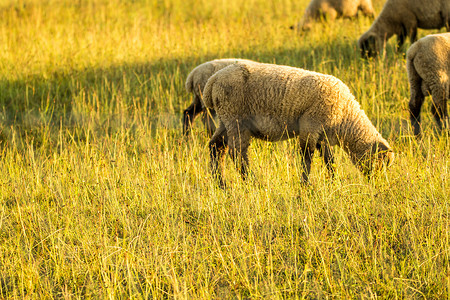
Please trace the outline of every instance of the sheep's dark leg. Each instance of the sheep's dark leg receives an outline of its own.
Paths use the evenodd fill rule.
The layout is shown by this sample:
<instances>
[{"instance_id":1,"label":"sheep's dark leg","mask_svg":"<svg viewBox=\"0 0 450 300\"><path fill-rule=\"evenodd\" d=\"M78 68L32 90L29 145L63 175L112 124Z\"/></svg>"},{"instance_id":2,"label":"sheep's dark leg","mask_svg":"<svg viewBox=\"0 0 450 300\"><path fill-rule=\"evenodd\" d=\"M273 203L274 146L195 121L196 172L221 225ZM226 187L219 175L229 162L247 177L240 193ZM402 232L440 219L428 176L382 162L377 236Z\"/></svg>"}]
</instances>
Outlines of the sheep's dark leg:
<instances>
[{"instance_id":1,"label":"sheep's dark leg","mask_svg":"<svg viewBox=\"0 0 450 300\"><path fill-rule=\"evenodd\" d=\"M227 131L228 139L229 153L234 162L236 166L239 170L241 174L243 179L246 180L248 176L248 148L250 144L251 137L251 133L245 128L239 128L240 126L235 126L237 127L231 128Z\"/></svg>"},{"instance_id":2,"label":"sheep's dark leg","mask_svg":"<svg viewBox=\"0 0 450 300\"><path fill-rule=\"evenodd\" d=\"M396 50L399 51L403 45L407 36L407 31L405 26L403 24L401 32L397 35L397 46Z\"/></svg>"},{"instance_id":3,"label":"sheep's dark leg","mask_svg":"<svg viewBox=\"0 0 450 300\"><path fill-rule=\"evenodd\" d=\"M397 46L397 50L401 49L407 37L409 37L411 42L412 43L416 41L417 33L417 24L416 17L412 14L408 14L405 18L404 22L401 26L401 31L398 35Z\"/></svg>"},{"instance_id":4,"label":"sheep's dark leg","mask_svg":"<svg viewBox=\"0 0 450 300\"><path fill-rule=\"evenodd\" d=\"M201 107L201 102L198 100L196 96L194 96L194 100L188 108L184 110L183 115L183 132L186 136L189 135L192 124L197 115L203 112L202 105Z\"/></svg>"},{"instance_id":5,"label":"sheep's dark leg","mask_svg":"<svg viewBox=\"0 0 450 300\"><path fill-rule=\"evenodd\" d=\"M410 119L412 126L414 130L414 135L418 137L421 133L421 118L420 113L422 105L424 101L424 95L420 92L417 91L413 94L411 94L411 98L409 104L410 115Z\"/></svg>"},{"instance_id":6,"label":"sheep's dark leg","mask_svg":"<svg viewBox=\"0 0 450 300\"><path fill-rule=\"evenodd\" d=\"M307 183L309 179L310 169L311 171L311 163L316 143L313 143L309 141L308 141L304 143L301 142L300 146L302 153L302 168L303 166L302 179L303 183Z\"/></svg>"},{"instance_id":7,"label":"sheep's dark leg","mask_svg":"<svg viewBox=\"0 0 450 300\"><path fill-rule=\"evenodd\" d=\"M411 44L415 42L417 39L417 27L413 27L412 29L411 27L410 36L409 34Z\"/></svg>"},{"instance_id":8,"label":"sheep's dark leg","mask_svg":"<svg viewBox=\"0 0 450 300\"><path fill-rule=\"evenodd\" d=\"M422 79L416 71L413 65L410 65L414 62L408 62L408 72L410 87L410 99L409 103L410 119L412 127L413 127L415 136L419 136L421 131L420 121L421 121L420 113L425 97L422 91Z\"/></svg>"},{"instance_id":9,"label":"sheep's dark leg","mask_svg":"<svg viewBox=\"0 0 450 300\"><path fill-rule=\"evenodd\" d=\"M325 142L323 142L317 145L318 150L319 148L320 154L323 158L329 173L332 178L334 178L335 173L334 166L334 156L331 148L329 144Z\"/></svg>"},{"instance_id":10,"label":"sheep's dark leg","mask_svg":"<svg viewBox=\"0 0 450 300\"><path fill-rule=\"evenodd\" d=\"M216 129L215 125L214 118L216 114L214 110L210 109L206 109L202 117L202 121L206 128L209 137L210 136L211 137L214 133Z\"/></svg>"},{"instance_id":11,"label":"sheep's dark leg","mask_svg":"<svg viewBox=\"0 0 450 300\"><path fill-rule=\"evenodd\" d=\"M439 130L442 130L443 126L445 128L447 124L446 123L448 117L447 104L447 94L444 88L445 84L442 86L436 86L431 88L432 99L433 101L431 110L434 118L438 126Z\"/></svg>"},{"instance_id":12,"label":"sheep's dark leg","mask_svg":"<svg viewBox=\"0 0 450 300\"><path fill-rule=\"evenodd\" d=\"M221 171L219 168L223 161L223 160L227 145L227 135L225 127L221 122L216 130L209 143L209 150L210 154L212 175L218 183L221 188L224 188L224 184Z\"/></svg>"}]
</instances>

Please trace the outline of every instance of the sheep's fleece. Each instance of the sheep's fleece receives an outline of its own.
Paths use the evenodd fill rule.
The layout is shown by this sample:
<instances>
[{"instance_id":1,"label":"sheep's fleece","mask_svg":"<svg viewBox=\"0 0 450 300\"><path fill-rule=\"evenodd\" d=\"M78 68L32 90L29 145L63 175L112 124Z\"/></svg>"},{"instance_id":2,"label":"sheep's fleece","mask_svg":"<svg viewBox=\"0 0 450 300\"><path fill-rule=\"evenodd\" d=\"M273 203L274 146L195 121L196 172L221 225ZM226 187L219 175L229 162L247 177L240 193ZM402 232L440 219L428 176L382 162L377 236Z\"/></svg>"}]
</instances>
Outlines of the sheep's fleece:
<instances>
[{"instance_id":1,"label":"sheep's fleece","mask_svg":"<svg viewBox=\"0 0 450 300\"><path fill-rule=\"evenodd\" d=\"M417 33L417 28L426 29L439 29L445 27L450 32L450 0L387 0L380 14L373 23L368 31L363 34L358 41L362 56L367 56L372 57L377 55L384 47L388 39L393 35L397 35L398 41L398 47L402 46L407 36L412 42L416 41Z\"/></svg>"},{"instance_id":2,"label":"sheep's fleece","mask_svg":"<svg viewBox=\"0 0 450 300\"><path fill-rule=\"evenodd\" d=\"M291 27L291 29L306 30L310 29L314 20L318 20L324 17L332 21L339 17L344 17L349 18L357 16L360 9L364 15L374 17L374 11L371 0L311 0L300 22L296 25Z\"/></svg>"},{"instance_id":3,"label":"sheep's fleece","mask_svg":"<svg viewBox=\"0 0 450 300\"><path fill-rule=\"evenodd\" d=\"M210 78L205 87L203 100L206 107L215 109L220 123L210 142L210 147L214 176L218 166L217 159L222 153L226 142L230 148L230 153L233 158L237 158L236 154L242 154L242 171L245 178L247 159L247 150L251 137L255 137L270 141L277 141L299 136L300 145L306 157L304 180L308 181L310 158L316 147L321 149L320 145L331 146L338 144L349 154L353 162L366 172L385 160L390 161L394 157L390 147L374 127L346 85L335 77L292 67L251 62L241 62L229 66L219 71ZM332 159L329 149L322 149L326 162ZM374 157L368 153L380 150Z\"/></svg>"},{"instance_id":4,"label":"sheep's fleece","mask_svg":"<svg viewBox=\"0 0 450 300\"><path fill-rule=\"evenodd\" d=\"M447 101L450 97L450 33L429 35L415 42L407 51L407 69L410 86L410 91L411 95L409 104L411 121L415 135L420 135L420 112L425 96L431 95L433 102L431 109L439 129L449 126L447 105Z\"/></svg>"}]
</instances>

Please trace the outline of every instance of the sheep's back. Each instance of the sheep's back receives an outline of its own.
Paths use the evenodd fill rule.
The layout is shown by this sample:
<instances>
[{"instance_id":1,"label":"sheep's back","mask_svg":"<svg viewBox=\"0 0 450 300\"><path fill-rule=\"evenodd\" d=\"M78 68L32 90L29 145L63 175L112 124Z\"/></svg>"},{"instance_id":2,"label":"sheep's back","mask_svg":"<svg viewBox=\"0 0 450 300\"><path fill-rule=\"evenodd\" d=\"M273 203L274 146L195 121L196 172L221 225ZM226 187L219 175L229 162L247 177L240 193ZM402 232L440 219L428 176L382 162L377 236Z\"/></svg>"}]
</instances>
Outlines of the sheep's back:
<instances>
[{"instance_id":1,"label":"sheep's back","mask_svg":"<svg viewBox=\"0 0 450 300\"><path fill-rule=\"evenodd\" d=\"M245 119L246 118L265 117L279 123L295 123L302 117L314 118L319 123L331 125L339 121L347 104L354 100L347 86L335 77L292 67L266 64L244 64L240 63L226 68L218 73L216 83L217 87L214 106L219 115L224 115L224 117Z\"/></svg>"},{"instance_id":2,"label":"sheep's back","mask_svg":"<svg viewBox=\"0 0 450 300\"><path fill-rule=\"evenodd\" d=\"M427 0L426 3L421 0L409 0L407 7L414 13L417 18L418 23L418 27L424 29L431 29L440 28L445 26L443 17L446 13L449 16L450 12L446 3L449 0Z\"/></svg>"}]
</instances>

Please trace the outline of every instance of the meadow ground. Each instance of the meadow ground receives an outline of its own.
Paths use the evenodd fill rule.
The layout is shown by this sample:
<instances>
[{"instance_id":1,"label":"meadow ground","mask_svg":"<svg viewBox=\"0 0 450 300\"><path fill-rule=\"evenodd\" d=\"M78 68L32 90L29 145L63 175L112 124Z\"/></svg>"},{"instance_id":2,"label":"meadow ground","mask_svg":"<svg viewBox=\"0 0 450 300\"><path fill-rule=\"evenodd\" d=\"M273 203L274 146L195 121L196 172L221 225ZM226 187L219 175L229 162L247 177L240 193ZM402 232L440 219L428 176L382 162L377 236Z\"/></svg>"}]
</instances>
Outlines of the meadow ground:
<instances>
[{"instance_id":1,"label":"meadow ground","mask_svg":"<svg viewBox=\"0 0 450 300\"><path fill-rule=\"evenodd\" d=\"M449 247L450 143L448 133L439 135L435 131L428 98L423 111L424 137L419 142L411 136L407 106L409 95L404 56L405 49L396 54L391 40L383 57L370 61L361 61L355 41L372 23L368 18L316 25L308 34L298 35L288 29L301 15L308 1L278 0L221 1L191 0L89 0L2 0L0 8L0 298L142 298L149 299L272 298L407 298L448 299L450 287ZM227 190L218 189L209 175L207 137L200 121L195 121L193 134L187 141L182 138L181 112L192 101L183 88L188 71L206 60L236 56L271 63L285 64L334 75L348 85L376 127L398 153L393 166L380 177L368 183L340 149L336 148L337 179L331 181L319 156L314 158L310 186L300 186L300 160L294 140L280 143L252 142L250 161L256 178L248 183L242 182L228 157L226 163ZM383 1L375 1L376 12L380 11ZM418 31L420 36L437 31Z\"/></svg>"}]
</instances>

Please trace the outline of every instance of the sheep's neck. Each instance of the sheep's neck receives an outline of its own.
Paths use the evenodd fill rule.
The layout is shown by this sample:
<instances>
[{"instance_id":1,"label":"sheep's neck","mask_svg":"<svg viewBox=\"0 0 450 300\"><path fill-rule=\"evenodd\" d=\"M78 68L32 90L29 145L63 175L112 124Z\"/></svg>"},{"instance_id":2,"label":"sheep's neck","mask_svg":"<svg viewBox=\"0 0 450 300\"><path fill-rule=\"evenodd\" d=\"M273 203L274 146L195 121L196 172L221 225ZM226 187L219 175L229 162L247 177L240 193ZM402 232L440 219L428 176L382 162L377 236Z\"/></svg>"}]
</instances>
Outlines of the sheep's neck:
<instances>
[{"instance_id":1,"label":"sheep's neck","mask_svg":"<svg viewBox=\"0 0 450 300\"><path fill-rule=\"evenodd\" d=\"M381 43L380 47L384 47L387 40L391 37L398 32L397 26L398 25L393 22L387 22L388 18L384 17L383 16L383 10L380 14L380 16L376 19L372 25L370 30L375 33L376 33L379 38L381 38Z\"/></svg>"}]
</instances>

